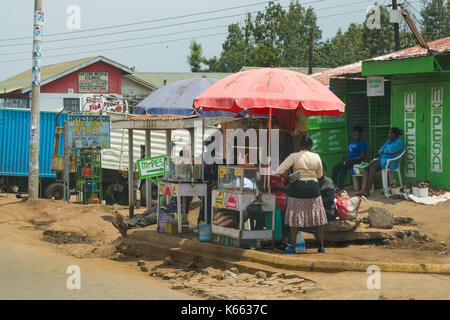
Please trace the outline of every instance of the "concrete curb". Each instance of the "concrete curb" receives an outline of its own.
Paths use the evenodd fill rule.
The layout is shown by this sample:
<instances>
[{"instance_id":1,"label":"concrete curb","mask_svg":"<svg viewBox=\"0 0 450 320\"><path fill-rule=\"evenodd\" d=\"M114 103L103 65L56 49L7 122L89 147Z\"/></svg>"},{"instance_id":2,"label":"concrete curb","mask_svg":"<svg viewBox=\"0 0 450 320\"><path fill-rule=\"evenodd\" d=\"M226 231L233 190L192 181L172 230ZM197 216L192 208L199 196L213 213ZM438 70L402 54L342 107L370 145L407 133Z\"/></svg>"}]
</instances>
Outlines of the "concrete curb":
<instances>
[{"instance_id":1,"label":"concrete curb","mask_svg":"<svg viewBox=\"0 0 450 320\"><path fill-rule=\"evenodd\" d=\"M421 273L450 274L450 264L425 264L403 263L375 262L358 262L335 260L318 260L289 256L276 255L264 252L223 246L211 243L195 241L165 234L161 234L151 230L134 230L128 237L123 240L123 245L128 246L134 243L140 246L140 254L151 255L155 253L155 247L167 252L190 256L199 260L203 257L207 257L218 261L223 260L226 264L243 261L252 262L271 267L303 271L328 272L338 272L351 271L366 272L369 266L374 265L379 267L380 271L389 272Z\"/></svg>"}]
</instances>

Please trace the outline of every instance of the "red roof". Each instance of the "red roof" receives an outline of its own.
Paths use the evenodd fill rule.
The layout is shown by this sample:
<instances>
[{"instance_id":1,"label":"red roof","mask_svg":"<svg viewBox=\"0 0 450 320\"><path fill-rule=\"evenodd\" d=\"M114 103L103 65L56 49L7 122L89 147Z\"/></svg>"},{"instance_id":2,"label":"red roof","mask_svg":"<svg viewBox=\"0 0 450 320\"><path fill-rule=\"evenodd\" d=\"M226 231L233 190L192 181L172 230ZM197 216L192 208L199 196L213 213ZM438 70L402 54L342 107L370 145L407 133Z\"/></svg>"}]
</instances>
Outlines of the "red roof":
<instances>
[{"instance_id":1,"label":"red roof","mask_svg":"<svg viewBox=\"0 0 450 320\"><path fill-rule=\"evenodd\" d=\"M383 61L399 59L411 58L424 56L428 55L427 49L421 47L418 45L413 47L408 48L394 52L381 56L366 60L367 61ZM429 48L439 54L450 52L450 37L448 37L428 42Z\"/></svg>"},{"instance_id":2,"label":"red roof","mask_svg":"<svg viewBox=\"0 0 450 320\"><path fill-rule=\"evenodd\" d=\"M338 77L343 75L360 73L362 70L362 62L360 61L348 65L342 66L327 70L323 72L317 73L310 76L319 81L326 86L329 85L330 78ZM424 56L428 55L427 49L424 49L418 45L416 46L404 49L384 55L366 60L367 61L385 61L390 60L411 58ZM450 52L450 37L448 37L428 42L428 45L432 51L438 52L436 53L440 54Z\"/></svg>"}]
</instances>

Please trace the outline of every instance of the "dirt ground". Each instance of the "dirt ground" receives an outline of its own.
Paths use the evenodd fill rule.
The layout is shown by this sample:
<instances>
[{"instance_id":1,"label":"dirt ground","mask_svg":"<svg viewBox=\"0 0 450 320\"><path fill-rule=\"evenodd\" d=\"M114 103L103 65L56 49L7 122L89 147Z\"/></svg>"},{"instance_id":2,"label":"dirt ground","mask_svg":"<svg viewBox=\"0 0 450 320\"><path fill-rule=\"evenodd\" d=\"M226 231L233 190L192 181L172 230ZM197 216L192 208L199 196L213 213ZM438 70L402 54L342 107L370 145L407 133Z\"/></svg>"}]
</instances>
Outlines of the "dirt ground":
<instances>
[{"instance_id":1,"label":"dirt ground","mask_svg":"<svg viewBox=\"0 0 450 320\"><path fill-rule=\"evenodd\" d=\"M116 246L120 243L121 236L119 232L111 223L115 210L112 206L67 204L61 201L39 199L34 201L18 199L13 195L0 194L0 238L9 241L47 249L61 254L91 261L106 268L113 268L129 273L134 269L133 277L149 277L165 286L199 298L212 299L298 299L348 298L352 299L402 299L406 298L423 299L439 298L450 299L450 277L445 275L427 275L388 273L383 274L385 292L366 289L365 282L368 275L363 273L347 272L331 274L277 270L270 274L257 274L240 273L236 270L226 270L216 269L212 266L179 265L175 262L169 262L158 259L143 261L145 273L136 264L137 258L124 256L117 252ZM399 244L371 245L373 244L337 246L327 248L327 254L323 255L316 254L314 249L308 249L308 255L318 259L345 259L355 261L419 262L424 263L450 263L447 246L450 242L450 201L436 206L425 206L406 201L387 199L375 194L367 204L361 206L361 216L366 215L370 206L383 204L393 211L395 216L413 217L421 233L428 235L431 240L414 243ZM193 223L197 220L197 209L189 214L189 220ZM127 209L123 207L118 209L122 215L127 216Z\"/></svg>"}]
</instances>

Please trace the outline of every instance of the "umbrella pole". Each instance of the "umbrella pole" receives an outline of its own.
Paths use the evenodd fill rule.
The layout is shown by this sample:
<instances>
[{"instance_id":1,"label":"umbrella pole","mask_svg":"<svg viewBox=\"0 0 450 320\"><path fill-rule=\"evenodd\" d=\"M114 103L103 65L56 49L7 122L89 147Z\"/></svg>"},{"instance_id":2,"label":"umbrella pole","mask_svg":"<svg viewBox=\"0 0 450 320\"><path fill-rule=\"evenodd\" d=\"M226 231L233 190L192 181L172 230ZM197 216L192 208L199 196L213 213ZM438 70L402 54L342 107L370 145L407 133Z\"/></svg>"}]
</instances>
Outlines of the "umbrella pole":
<instances>
[{"instance_id":1,"label":"umbrella pole","mask_svg":"<svg viewBox=\"0 0 450 320\"><path fill-rule=\"evenodd\" d=\"M270 181L271 165L271 135L272 117L272 108L270 108L269 111L269 127L268 146L268 152L269 156L268 160L268 175L266 176L267 178L267 187L268 193L271 193Z\"/></svg>"}]
</instances>

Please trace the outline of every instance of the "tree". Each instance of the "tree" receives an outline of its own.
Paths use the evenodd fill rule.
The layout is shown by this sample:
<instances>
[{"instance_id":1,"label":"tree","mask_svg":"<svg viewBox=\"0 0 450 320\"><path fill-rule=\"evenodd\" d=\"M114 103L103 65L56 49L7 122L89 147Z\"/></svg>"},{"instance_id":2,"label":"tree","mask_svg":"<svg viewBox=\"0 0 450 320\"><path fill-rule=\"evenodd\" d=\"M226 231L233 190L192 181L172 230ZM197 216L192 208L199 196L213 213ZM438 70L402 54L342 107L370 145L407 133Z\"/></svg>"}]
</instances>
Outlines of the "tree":
<instances>
[{"instance_id":1,"label":"tree","mask_svg":"<svg viewBox=\"0 0 450 320\"><path fill-rule=\"evenodd\" d=\"M383 55L394 51L395 46L394 41L394 34L393 25L389 21L389 13L385 7L379 5L381 16L381 29L369 29L365 24L364 26L362 36L362 40L364 44L365 50L365 56L370 58ZM368 18L370 13L365 17Z\"/></svg>"},{"instance_id":2,"label":"tree","mask_svg":"<svg viewBox=\"0 0 450 320\"><path fill-rule=\"evenodd\" d=\"M206 60L203 54L203 52L202 45L195 40L192 40L189 49L190 47L190 53L188 57L187 56L187 61L190 67L192 73L193 72L200 72L202 71L201 67L202 65L205 61Z\"/></svg>"},{"instance_id":3,"label":"tree","mask_svg":"<svg viewBox=\"0 0 450 320\"><path fill-rule=\"evenodd\" d=\"M423 8L420 12L422 20L421 22L422 26L421 30L425 40L430 41L450 36L450 13L449 2L446 0L424 0L423 3Z\"/></svg>"},{"instance_id":4,"label":"tree","mask_svg":"<svg viewBox=\"0 0 450 320\"><path fill-rule=\"evenodd\" d=\"M281 35L280 37L283 44L282 50L282 54L284 66L308 66L308 51L310 39L310 35L312 32L314 44L321 39L322 33L320 29L317 25L317 18L312 8L304 9L297 0L296 2L291 2L289 10L284 16L282 20L282 26L280 31Z\"/></svg>"}]
</instances>

